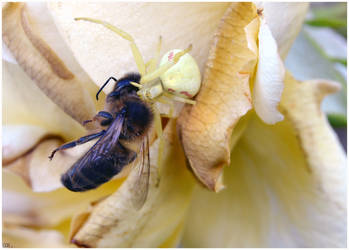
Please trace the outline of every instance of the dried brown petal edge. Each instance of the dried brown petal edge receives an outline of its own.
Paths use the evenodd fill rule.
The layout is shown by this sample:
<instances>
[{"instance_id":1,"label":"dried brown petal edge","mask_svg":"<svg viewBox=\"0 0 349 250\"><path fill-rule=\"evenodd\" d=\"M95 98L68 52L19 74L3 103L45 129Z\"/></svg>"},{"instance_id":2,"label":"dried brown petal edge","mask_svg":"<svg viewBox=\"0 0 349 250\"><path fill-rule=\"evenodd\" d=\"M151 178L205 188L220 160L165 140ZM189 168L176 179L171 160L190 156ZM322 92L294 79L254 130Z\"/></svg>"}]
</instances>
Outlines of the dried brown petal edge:
<instances>
[{"instance_id":1,"label":"dried brown petal edge","mask_svg":"<svg viewBox=\"0 0 349 250\"><path fill-rule=\"evenodd\" d=\"M254 21L257 16L257 11L254 3L232 3L222 19L210 50L201 90L196 99L197 104L192 107L186 106L179 117L178 128L182 144L190 165L197 178L209 189L217 192L223 188L221 177L224 166L229 165L231 145L234 136L233 131L239 120L252 108L250 88L250 82L254 72L257 60L257 56L251 41L255 41L258 29L258 22ZM250 23L252 27L247 27Z\"/></svg>"}]
</instances>

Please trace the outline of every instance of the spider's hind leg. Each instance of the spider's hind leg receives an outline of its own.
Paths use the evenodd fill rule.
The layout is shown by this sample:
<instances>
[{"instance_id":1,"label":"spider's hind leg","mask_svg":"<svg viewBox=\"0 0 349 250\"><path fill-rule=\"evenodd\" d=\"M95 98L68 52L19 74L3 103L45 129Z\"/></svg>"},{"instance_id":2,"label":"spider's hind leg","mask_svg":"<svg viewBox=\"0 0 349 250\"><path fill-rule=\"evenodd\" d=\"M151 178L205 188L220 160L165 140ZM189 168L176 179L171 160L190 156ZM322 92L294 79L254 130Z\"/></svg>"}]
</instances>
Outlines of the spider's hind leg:
<instances>
[{"instance_id":1,"label":"spider's hind leg","mask_svg":"<svg viewBox=\"0 0 349 250\"><path fill-rule=\"evenodd\" d=\"M159 96L161 97L156 98L156 101L164 104L169 105L169 110L168 114L161 114L160 113L161 117L165 117L170 119L175 117L173 116L174 110L174 103L170 100L163 98L163 96Z\"/></svg>"},{"instance_id":2,"label":"spider's hind leg","mask_svg":"<svg viewBox=\"0 0 349 250\"><path fill-rule=\"evenodd\" d=\"M161 116L159 111L155 105L154 103L152 106L154 113L154 124L156 133L159 139L159 144L157 162L157 167L158 175L161 176L160 172L161 172L162 154L163 154L164 146L163 133L162 129Z\"/></svg>"}]
</instances>

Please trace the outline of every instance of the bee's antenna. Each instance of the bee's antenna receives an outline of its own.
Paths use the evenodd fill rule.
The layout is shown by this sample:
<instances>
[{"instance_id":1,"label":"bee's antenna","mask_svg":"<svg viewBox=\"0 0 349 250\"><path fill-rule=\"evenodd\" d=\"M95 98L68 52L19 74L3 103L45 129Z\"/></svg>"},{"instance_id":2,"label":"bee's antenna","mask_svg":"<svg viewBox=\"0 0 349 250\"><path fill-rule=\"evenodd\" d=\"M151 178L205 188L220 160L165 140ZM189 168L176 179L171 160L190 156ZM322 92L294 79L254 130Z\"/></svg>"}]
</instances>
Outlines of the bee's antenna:
<instances>
[{"instance_id":1,"label":"bee's antenna","mask_svg":"<svg viewBox=\"0 0 349 250\"><path fill-rule=\"evenodd\" d=\"M115 82L119 81L115 78L113 77L110 77L103 85L99 90L96 95L96 100L98 100L98 96L99 94L108 83L111 79L115 81Z\"/></svg>"}]
</instances>

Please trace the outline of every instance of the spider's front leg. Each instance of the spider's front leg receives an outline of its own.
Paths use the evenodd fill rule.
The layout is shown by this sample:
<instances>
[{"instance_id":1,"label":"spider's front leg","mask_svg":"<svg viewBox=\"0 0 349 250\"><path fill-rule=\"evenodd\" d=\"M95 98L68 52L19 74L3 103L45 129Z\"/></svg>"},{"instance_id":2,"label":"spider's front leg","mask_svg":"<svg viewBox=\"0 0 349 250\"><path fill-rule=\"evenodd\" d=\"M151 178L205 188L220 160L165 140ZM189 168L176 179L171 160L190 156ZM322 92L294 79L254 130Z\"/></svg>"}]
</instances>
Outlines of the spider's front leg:
<instances>
[{"instance_id":1,"label":"spider's front leg","mask_svg":"<svg viewBox=\"0 0 349 250\"><path fill-rule=\"evenodd\" d=\"M132 36L126 32L118 28L107 22L95 19L82 17L78 17L80 18L75 18L75 20L82 20L100 24L107 28L111 30L123 38L129 41L132 52L140 74L143 76L145 73L145 64L142 56Z\"/></svg>"}]
</instances>

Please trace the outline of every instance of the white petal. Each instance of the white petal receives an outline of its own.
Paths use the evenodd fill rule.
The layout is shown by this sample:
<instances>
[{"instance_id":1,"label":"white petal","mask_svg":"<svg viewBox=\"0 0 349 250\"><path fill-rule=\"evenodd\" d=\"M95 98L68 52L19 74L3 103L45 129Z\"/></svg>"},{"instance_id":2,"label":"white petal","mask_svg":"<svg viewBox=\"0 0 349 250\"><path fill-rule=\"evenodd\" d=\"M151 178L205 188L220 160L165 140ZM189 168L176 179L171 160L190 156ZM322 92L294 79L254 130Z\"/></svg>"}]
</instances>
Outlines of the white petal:
<instances>
[{"instance_id":1,"label":"white petal","mask_svg":"<svg viewBox=\"0 0 349 250\"><path fill-rule=\"evenodd\" d=\"M285 71L282 61L278 53L277 45L269 28L264 19L261 19L260 29L258 37L259 41L259 57L257 69L256 80L254 86L254 95L253 99L254 103L254 107L259 117L267 124L273 124L282 120L284 116L276 109L279 103L281 98L284 82L283 84Z\"/></svg>"},{"instance_id":2,"label":"white petal","mask_svg":"<svg viewBox=\"0 0 349 250\"><path fill-rule=\"evenodd\" d=\"M17 64L17 61L16 60L8 48L5 43L2 43L2 59L10 63Z\"/></svg>"},{"instance_id":3,"label":"white petal","mask_svg":"<svg viewBox=\"0 0 349 250\"><path fill-rule=\"evenodd\" d=\"M47 130L41 127L28 125L15 125L9 126L4 125L3 128L3 147L2 151L3 157L3 163L5 163L13 160L17 157L24 153L34 146L47 132Z\"/></svg>"},{"instance_id":4,"label":"white petal","mask_svg":"<svg viewBox=\"0 0 349 250\"><path fill-rule=\"evenodd\" d=\"M257 8L263 8L263 14L278 45L280 54L284 60L287 54L298 34L303 24L304 19L308 9L309 3L300 3L292 2L294 3L261 2L256 3Z\"/></svg>"}]
</instances>

